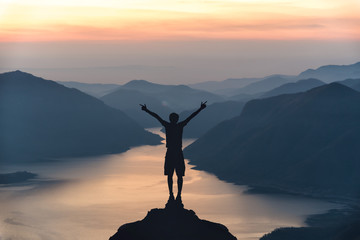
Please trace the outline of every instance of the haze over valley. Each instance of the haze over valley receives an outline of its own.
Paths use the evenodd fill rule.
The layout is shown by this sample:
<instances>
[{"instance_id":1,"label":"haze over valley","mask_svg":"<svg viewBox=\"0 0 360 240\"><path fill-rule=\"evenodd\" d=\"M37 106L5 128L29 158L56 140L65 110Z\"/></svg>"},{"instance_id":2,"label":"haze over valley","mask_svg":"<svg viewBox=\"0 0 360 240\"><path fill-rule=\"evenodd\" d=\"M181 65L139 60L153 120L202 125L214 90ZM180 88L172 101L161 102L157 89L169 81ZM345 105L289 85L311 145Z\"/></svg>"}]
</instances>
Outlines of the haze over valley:
<instances>
[{"instance_id":1,"label":"haze over valley","mask_svg":"<svg viewBox=\"0 0 360 240\"><path fill-rule=\"evenodd\" d=\"M144 175L153 168L150 162L160 166L163 160L157 158L164 153L158 149L165 134L151 128L160 127L159 123L141 110L139 104L143 104L166 120L171 112L178 112L182 121L200 107L200 103L206 101L208 106L184 128L184 138L193 138L186 145L184 152L194 170L190 170L189 189L196 176L202 176L209 185L220 183L229 186L231 193L243 198L247 193L266 194L280 194L280 199L290 193L297 198L310 197L323 200L322 211L315 211L316 207L309 214L320 214L331 208L342 208L337 205L325 205L329 199L350 207L349 218L334 225L334 229L344 235L342 224L348 223L351 227L358 217L356 200L360 197L360 152L358 147L360 143L360 62L349 65L328 65L315 69L305 70L297 75L276 74L260 78L238 78L184 85L161 84L143 80L131 80L124 84L85 83L62 80L58 82L45 79L20 70L0 74L0 146L2 150L0 156L3 168L0 173L2 199L11 199L13 195L23 191L10 188L27 184L31 186L35 182L34 189L43 185L36 181L43 179L45 186L48 178L67 177L61 166L71 169L71 164L80 169L82 164L94 164L100 168L101 160L115 168L130 168L138 161L144 161ZM104 172L96 173L97 178L106 179L116 174L104 165ZM266 236L267 240L276 239L277 234L293 234L293 229L283 229ZM198 197L205 197L195 191L187 196L191 204ZM241 224L228 222L237 232L237 236L244 236L240 229ZM267 230L262 235L278 227L285 226L279 222L271 228L265 224ZM319 215L318 223L331 218L331 215ZM79 172L79 181L85 184L87 177ZM131 178L125 170L121 170L123 179ZM301 228L305 233L312 234L313 228ZM330 226L320 225L327 234ZM231 183L247 186L241 190ZM204 174L212 173L217 177L209 178ZM10 211L6 221L15 217ZM256 236L246 239L257 239L261 237L257 231ZM59 163L58 173L52 168ZM222 220L219 212L214 219ZM157 163L153 160L146 163L146 159L158 159ZM124 184L119 176L116 181ZM305 226L297 223L296 227ZM158 190L159 195L164 190ZM282 201L288 201L286 196Z\"/></svg>"},{"instance_id":2,"label":"haze over valley","mask_svg":"<svg viewBox=\"0 0 360 240\"><path fill-rule=\"evenodd\" d=\"M103 239L118 240L218 239L264 240L360 240L360 150L360 43L360 0L214 0L208 1L116 0L7 0L0 3L0 240L94 240Z\"/></svg>"}]
</instances>

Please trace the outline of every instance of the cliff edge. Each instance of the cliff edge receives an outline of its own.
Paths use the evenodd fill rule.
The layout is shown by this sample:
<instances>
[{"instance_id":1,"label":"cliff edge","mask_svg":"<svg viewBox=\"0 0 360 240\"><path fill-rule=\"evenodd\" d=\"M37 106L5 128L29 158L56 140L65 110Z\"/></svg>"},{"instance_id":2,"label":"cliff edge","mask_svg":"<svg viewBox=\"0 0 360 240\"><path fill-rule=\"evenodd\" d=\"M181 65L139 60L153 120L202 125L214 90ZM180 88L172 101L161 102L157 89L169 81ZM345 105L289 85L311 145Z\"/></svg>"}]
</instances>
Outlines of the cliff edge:
<instances>
[{"instance_id":1,"label":"cliff edge","mask_svg":"<svg viewBox=\"0 0 360 240\"><path fill-rule=\"evenodd\" d=\"M143 220L125 224L121 226L115 234L108 240L150 240L154 239L159 240L165 239L180 240L197 240L201 239L214 240L237 240L228 230L225 226L221 224L199 219L193 210L184 209L182 203L178 203L174 201L169 201L164 209L151 209Z\"/></svg>"}]
</instances>

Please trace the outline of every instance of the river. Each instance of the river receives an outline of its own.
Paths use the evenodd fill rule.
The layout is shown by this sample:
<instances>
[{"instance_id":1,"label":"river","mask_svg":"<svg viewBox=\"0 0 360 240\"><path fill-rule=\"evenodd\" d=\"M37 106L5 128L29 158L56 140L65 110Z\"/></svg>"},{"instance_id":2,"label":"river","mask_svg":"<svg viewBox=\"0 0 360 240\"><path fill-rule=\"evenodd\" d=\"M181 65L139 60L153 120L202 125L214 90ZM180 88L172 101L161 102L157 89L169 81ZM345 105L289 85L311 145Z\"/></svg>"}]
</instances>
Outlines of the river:
<instances>
[{"instance_id":1,"label":"river","mask_svg":"<svg viewBox=\"0 0 360 240\"><path fill-rule=\"evenodd\" d=\"M24 165L11 166L1 169L2 173L25 170L39 174L39 178L29 181L25 184L18 184L7 186L0 186L0 239L25 240L92 240L107 239L115 233L120 225L142 219L151 208L164 208L168 195L166 178L163 174L163 164L166 147L163 145L134 147L125 153L73 159L61 159ZM221 223L228 227L231 233L241 240L254 240L278 227L293 226L304 226L304 220L309 214L322 213L333 208L339 208L340 205L326 201L296 196L263 194L249 194L243 193L248 187L236 185L219 180L216 176L202 171L191 169L193 166L187 164L182 197L185 208L194 210L199 218ZM193 140L184 140L184 146L190 144ZM152 129L152 131L163 136L159 129ZM176 191L176 179L174 187Z\"/></svg>"}]
</instances>

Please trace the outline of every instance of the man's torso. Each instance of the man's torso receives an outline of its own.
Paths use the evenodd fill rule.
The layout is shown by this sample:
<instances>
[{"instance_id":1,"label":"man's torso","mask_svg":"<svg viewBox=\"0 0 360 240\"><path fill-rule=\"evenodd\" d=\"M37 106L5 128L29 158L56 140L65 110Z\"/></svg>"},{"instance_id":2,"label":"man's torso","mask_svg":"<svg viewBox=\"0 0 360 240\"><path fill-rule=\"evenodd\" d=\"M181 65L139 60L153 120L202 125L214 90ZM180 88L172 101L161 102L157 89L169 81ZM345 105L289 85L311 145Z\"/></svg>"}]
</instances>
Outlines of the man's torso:
<instances>
[{"instance_id":1,"label":"man's torso","mask_svg":"<svg viewBox=\"0 0 360 240\"><path fill-rule=\"evenodd\" d=\"M170 123L169 123L165 125L166 137L166 147L172 149L181 149L182 147L182 143L183 127L184 129L183 123L182 125L181 122L176 124Z\"/></svg>"}]
</instances>

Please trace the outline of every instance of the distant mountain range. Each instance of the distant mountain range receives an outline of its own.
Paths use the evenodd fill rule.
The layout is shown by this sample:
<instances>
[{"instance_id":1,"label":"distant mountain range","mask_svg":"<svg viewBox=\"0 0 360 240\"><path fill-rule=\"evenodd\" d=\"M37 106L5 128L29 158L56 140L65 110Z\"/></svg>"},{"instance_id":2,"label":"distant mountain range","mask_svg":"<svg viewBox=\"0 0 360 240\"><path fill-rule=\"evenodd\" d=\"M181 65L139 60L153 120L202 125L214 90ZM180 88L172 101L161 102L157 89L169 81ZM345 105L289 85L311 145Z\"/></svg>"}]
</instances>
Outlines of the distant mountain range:
<instances>
[{"instance_id":1,"label":"distant mountain range","mask_svg":"<svg viewBox=\"0 0 360 240\"><path fill-rule=\"evenodd\" d=\"M152 127L159 126L159 123L154 119L140 110L139 104L147 104L149 109L157 113L166 120L171 112L179 112L194 108L199 105L201 101L208 101L209 104L216 102L224 101L223 98L215 94L204 91L193 89L184 85L166 85L156 84L143 80L133 80L114 91L113 92L102 97L100 99L110 106L119 109L123 111L143 126L146 127Z\"/></svg>"},{"instance_id":2,"label":"distant mountain range","mask_svg":"<svg viewBox=\"0 0 360 240\"><path fill-rule=\"evenodd\" d=\"M244 101L256 98L267 92L284 84L293 83L300 80L311 79L317 79L325 83L337 81L338 82L347 79L360 79L360 62L348 65L328 65L320 67L317 69L309 69L296 76L286 75L272 75L261 78L233 78L222 81L213 81L203 82L187 85L191 88L213 93L226 99L227 100L240 101ZM58 82L70 88L76 88L86 93L97 97L101 97L110 93L121 86L121 88L139 91L150 95L162 92L170 91L175 85L165 85L152 83L145 80L133 80L123 85L111 84L91 84L75 82ZM175 105L175 111L180 111L176 108L178 101L169 103ZM189 109L187 105L185 108Z\"/></svg>"},{"instance_id":3,"label":"distant mountain range","mask_svg":"<svg viewBox=\"0 0 360 240\"><path fill-rule=\"evenodd\" d=\"M77 156L121 152L132 146L147 144L157 144L161 139L157 136L145 131L136 123L122 112L106 105L99 100L76 89L70 89L52 81L44 79L19 71L5 73L0 74L0 130L1 134L0 143L1 150L0 155L2 163L18 160L24 161L42 158Z\"/></svg>"},{"instance_id":4,"label":"distant mountain range","mask_svg":"<svg viewBox=\"0 0 360 240\"><path fill-rule=\"evenodd\" d=\"M260 96L261 98L266 97L270 97L279 95L284 94L289 94L307 91L315 87L318 87L324 85L325 83L317 79L309 78L311 79L306 79L300 80L296 82L286 83L267 92L266 92Z\"/></svg>"},{"instance_id":5,"label":"distant mountain range","mask_svg":"<svg viewBox=\"0 0 360 240\"><path fill-rule=\"evenodd\" d=\"M121 89L126 89L135 90L143 93L144 94L150 94L162 102L162 104L178 112L194 108L194 104L196 104L206 100L210 104L216 102L224 101L224 98L218 95L205 91L191 88L185 85L166 85L156 84L142 80L133 80L122 86Z\"/></svg>"},{"instance_id":6,"label":"distant mountain range","mask_svg":"<svg viewBox=\"0 0 360 240\"><path fill-rule=\"evenodd\" d=\"M155 112L164 119L168 121L168 115L172 112L178 112L181 120L187 117L200 106L201 101L208 100L208 108L200 114L184 129L184 137L198 137L214 126L222 121L239 115L244 104L243 102L227 101L223 102L224 99L214 94L205 91L195 90L189 87L182 85L167 85L155 84L142 80L134 80L124 85L113 92L101 98L100 99L110 106L120 109L143 126L146 127L156 127L161 125L157 120L140 110L139 103L147 105L151 110ZM180 111L185 108L190 110Z\"/></svg>"},{"instance_id":7,"label":"distant mountain range","mask_svg":"<svg viewBox=\"0 0 360 240\"><path fill-rule=\"evenodd\" d=\"M200 168L214 173L223 179L237 183L278 189L296 193L302 193L325 196L348 197L359 196L360 182L360 147L360 93L339 83L333 83L315 88L303 93L281 95L274 97L249 101L245 106L240 116L224 121L213 128L184 150L185 155L191 159L191 163L196 165Z\"/></svg>"},{"instance_id":8,"label":"distant mountain range","mask_svg":"<svg viewBox=\"0 0 360 240\"><path fill-rule=\"evenodd\" d=\"M292 77L287 77L279 75L272 75L274 76L267 77L262 80L250 84L242 88L234 90L233 93L236 93L233 95L244 94L256 94L265 92L282 85L291 82L295 81L296 79Z\"/></svg>"},{"instance_id":9,"label":"distant mountain range","mask_svg":"<svg viewBox=\"0 0 360 240\"><path fill-rule=\"evenodd\" d=\"M328 83L338 81L342 81L346 79L360 79L360 62L357 63L348 65L328 65L322 66L316 69L308 69L302 72L298 75L272 75L259 78L230 78L223 81L209 81L187 85L192 88L210 92L226 97L234 97L228 100L240 99L233 96L245 94L250 95L268 91L283 84L293 82L300 80L313 78ZM75 82L59 82L59 83L71 88L76 88L93 96L100 97L110 93L122 85L114 84L94 84ZM151 83L144 80L134 80L122 86L125 88L139 90L139 88L144 88L144 91L148 93L155 93L161 91L165 91L175 85L166 85ZM242 100L245 98L239 96Z\"/></svg>"},{"instance_id":10,"label":"distant mountain range","mask_svg":"<svg viewBox=\"0 0 360 240\"><path fill-rule=\"evenodd\" d=\"M210 105L203 111L192 120L184 129L183 136L189 138L197 138L201 136L209 130L214 127L221 122L225 120L230 119L236 116L240 115L241 112L245 103L236 101L228 101L224 102L216 103ZM196 109L185 111L180 113L180 120L186 119L192 112L196 110Z\"/></svg>"},{"instance_id":11,"label":"distant mountain range","mask_svg":"<svg viewBox=\"0 0 360 240\"><path fill-rule=\"evenodd\" d=\"M159 126L158 121L149 115L144 113L140 108L139 104L146 104L150 109L158 114L165 119L168 119L169 114L174 111L170 108L164 105L161 101L150 94L145 94L139 91L130 89L124 89L120 88L115 91L111 93L100 98L103 102L110 106L121 110L144 127L152 127Z\"/></svg>"},{"instance_id":12,"label":"distant mountain range","mask_svg":"<svg viewBox=\"0 0 360 240\"><path fill-rule=\"evenodd\" d=\"M114 84L109 84L91 83L71 82L59 81L57 82L69 88L75 88L83 92L95 97L101 97L113 91L117 88L121 86L122 85Z\"/></svg>"},{"instance_id":13,"label":"distant mountain range","mask_svg":"<svg viewBox=\"0 0 360 240\"><path fill-rule=\"evenodd\" d=\"M189 84L190 87L197 89L205 90L211 92L218 94L227 96L228 95L232 95L232 89L238 89L246 86L257 81L263 80L263 78L230 78L223 81L210 81L197 83L193 84Z\"/></svg>"},{"instance_id":14,"label":"distant mountain range","mask_svg":"<svg viewBox=\"0 0 360 240\"><path fill-rule=\"evenodd\" d=\"M145 80L133 80L123 85L109 84L85 84L70 82L60 82L67 86L77 88L87 93L97 96L108 105L123 111L129 116L135 120L143 127L155 127L160 125L156 120L139 110L139 103L145 103L154 111L159 114L162 118L167 119L170 112L185 112L180 115L186 117L196 106L200 101L208 100L208 107L213 103L222 102L227 100L240 102L245 102L253 99L270 97L284 94L288 94L307 91L312 88L326 84L322 81L314 78L304 79L300 77L314 75L319 76L319 72L337 71L341 72L340 76L353 76L360 64L352 64L354 65L336 66L328 65L315 70L308 70L298 76L278 75L273 75L262 78L252 78L230 79L220 82L206 82L194 84L190 84L191 88L184 85L168 85L152 83ZM221 106L221 104L208 108L205 114L207 118L200 116L195 119L188 127L183 136L192 137L199 137L209 129L221 121L236 116L231 113L238 113L238 108L227 107L225 102L223 108L216 109L222 114L215 113L215 106ZM360 82L356 79L346 79L339 82L356 90L360 90ZM351 73L345 71L352 68ZM216 92L216 94L207 92L208 91ZM203 90L197 90L192 88L197 88ZM109 93L102 96L107 91Z\"/></svg>"},{"instance_id":15,"label":"distant mountain range","mask_svg":"<svg viewBox=\"0 0 360 240\"><path fill-rule=\"evenodd\" d=\"M348 65L328 65L320 67L316 69L309 69L296 76L286 75L272 75L261 78L249 78L229 79L217 82L204 82L189 85L194 88L202 89L221 95L228 97L232 100L236 100L240 99L243 100L247 98L250 98L245 95L257 94L266 92L283 84L293 82L304 79L308 79L312 78L320 80L326 83L348 79L360 79L360 62Z\"/></svg>"},{"instance_id":16,"label":"distant mountain range","mask_svg":"<svg viewBox=\"0 0 360 240\"><path fill-rule=\"evenodd\" d=\"M310 78L314 78L318 79L327 83L337 81L339 81L352 78L353 79L360 78L360 62L357 62L357 63L349 65L328 65L320 67L316 69L309 69L299 74L298 77L303 79Z\"/></svg>"},{"instance_id":17,"label":"distant mountain range","mask_svg":"<svg viewBox=\"0 0 360 240\"><path fill-rule=\"evenodd\" d=\"M294 93L303 92L322 85L327 84L317 79L311 78L309 79L302 79L295 82L291 82L285 83L266 92L261 92L253 94L247 94L241 93L228 98L235 101L248 101L253 99L270 97L279 95L284 94L290 94ZM360 91L360 79L346 79L338 82L355 90ZM264 80L250 85L253 86L259 84L267 80ZM273 86L278 84L272 84Z\"/></svg>"},{"instance_id":18,"label":"distant mountain range","mask_svg":"<svg viewBox=\"0 0 360 240\"><path fill-rule=\"evenodd\" d=\"M123 89L137 90L143 92L143 93L154 94L167 91L174 87L176 85L167 85L154 83L144 80L132 80L123 85L122 86Z\"/></svg>"}]
</instances>

